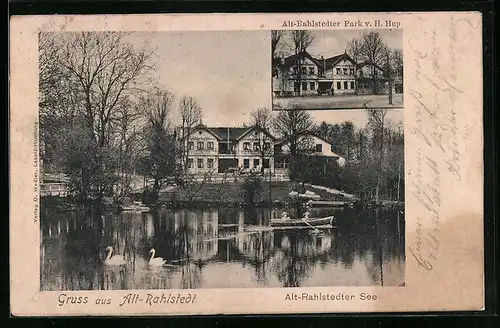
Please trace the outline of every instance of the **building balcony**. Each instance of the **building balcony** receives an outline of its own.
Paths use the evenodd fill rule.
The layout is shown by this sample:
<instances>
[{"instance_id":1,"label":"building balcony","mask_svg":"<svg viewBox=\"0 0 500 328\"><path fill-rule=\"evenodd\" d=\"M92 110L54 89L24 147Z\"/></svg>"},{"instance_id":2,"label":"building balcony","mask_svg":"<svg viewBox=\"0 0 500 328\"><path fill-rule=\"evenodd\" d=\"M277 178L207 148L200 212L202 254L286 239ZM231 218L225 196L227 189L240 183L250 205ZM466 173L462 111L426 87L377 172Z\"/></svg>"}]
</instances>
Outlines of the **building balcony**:
<instances>
[{"instance_id":1,"label":"building balcony","mask_svg":"<svg viewBox=\"0 0 500 328\"><path fill-rule=\"evenodd\" d=\"M219 149L218 154L221 155L235 155L236 153L236 151L234 150L228 149L230 150L226 149Z\"/></svg>"}]
</instances>

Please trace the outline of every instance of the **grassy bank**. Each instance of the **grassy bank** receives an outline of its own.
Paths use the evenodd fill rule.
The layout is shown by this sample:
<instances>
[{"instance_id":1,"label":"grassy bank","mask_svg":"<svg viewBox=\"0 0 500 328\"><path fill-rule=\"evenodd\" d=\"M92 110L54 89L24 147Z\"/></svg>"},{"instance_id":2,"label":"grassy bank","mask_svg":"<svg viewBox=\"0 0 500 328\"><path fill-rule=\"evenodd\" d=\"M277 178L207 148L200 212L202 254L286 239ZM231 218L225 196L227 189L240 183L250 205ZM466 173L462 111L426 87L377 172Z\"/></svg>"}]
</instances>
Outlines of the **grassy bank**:
<instances>
[{"instance_id":1,"label":"grassy bank","mask_svg":"<svg viewBox=\"0 0 500 328\"><path fill-rule=\"evenodd\" d=\"M161 192L159 196L158 202L162 204L182 206L188 203L193 204L215 206L245 206L246 190L243 182L223 184L207 183L201 186L194 186L183 189L178 189L168 192ZM294 182L272 182L270 186L268 182L261 182L261 188L255 192L254 201L257 206L265 206L271 204L285 204L291 201L289 193L293 191L300 192L307 190L314 192L320 196L322 200L351 201L342 195L334 194L324 190L315 188L305 183L305 190L302 190L302 184Z\"/></svg>"}]
</instances>

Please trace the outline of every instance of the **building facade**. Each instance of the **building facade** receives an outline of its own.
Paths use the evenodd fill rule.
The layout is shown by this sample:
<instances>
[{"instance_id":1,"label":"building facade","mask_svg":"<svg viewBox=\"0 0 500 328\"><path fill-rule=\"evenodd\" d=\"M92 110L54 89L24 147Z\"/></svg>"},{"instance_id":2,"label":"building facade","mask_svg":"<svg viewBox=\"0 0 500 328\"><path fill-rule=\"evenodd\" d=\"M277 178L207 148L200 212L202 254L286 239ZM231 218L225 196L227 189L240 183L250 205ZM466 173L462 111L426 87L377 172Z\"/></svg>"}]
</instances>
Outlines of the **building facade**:
<instances>
[{"instance_id":1,"label":"building facade","mask_svg":"<svg viewBox=\"0 0 500 328\"><path fill-rule=\"evenodd\" d=\"M200 124L191 130L188 136L179 139L186 152L187 171L191 174L199 177L206 176L216 177L229 173L240 173L261 172L286 179L288 164L287 155L290 151L287 143L279 140L266 130L258 127L210 127ZM308 142L315 151L310 154L328 160L334 160L342 166L345 161L343 157L333 152L331 143L313 134L309 134L300 139Z\"/></svg>"},{"instance_id":2,"label":"building facade","mask_svg":"<svg viewBox=\"0 0 500 328\"><path fill-rule=\"evenodd\" d=\"M322 159L326 163L334 161L341 167L345 165L345 158L333 151L333 147L332 143L320 137L313 133L310 133L299 138L299 147L306 150L304 151L310 156ZM290 143L283 141L275 143L275 170L284 170L289 168L289 160L288 156L290 152Z\"/></svg>"},{"instance_id":3,"label":"building facade","mask_svg":"<svg viewBox=\"0 0 500 328\"><path fill-rule=\"evenodd\" d=\"M389 85L387 75L378 65L365 63L357 63L346 53L327 58L315 58L306 51L286 57L276 58L273 62L273 96L278 97L324 95L380 94L385 94L389 92ZM401 88L396 88L397 83L393 83L393 92L397 91Z\"/></svg>"},{"instance_id":4,"label":"building facade","mask_svg":"<svg viewBox=\"0 0 500 328\"><path fill-rule=\"evenodd\" d=\"M379 66L374 64L370 64L365 62L357 64L356 79L358 91L357 89L357 94L389 94L389 79L386 72ZM394 76L391 79L393 83L391 84L393 94L398 91L396 87L398 84L399 79Z\"/></svg>"},{"instance_id":5,"label":"building facade","mask_svg":"<svg viewBox=\"0 0 500 328\"><path fill-rule=\"evenodd\" d=\"M267 174L274 164L273 155L273 146L276 139L268 132L263 129L256 127L208 127L202 124L198 124L185 138L179 140L185 150L187 159L187 169L190 174L201 175L220 173L220 174L238 172L261 172L262 169Z\"/></svg>"}]
</instances>

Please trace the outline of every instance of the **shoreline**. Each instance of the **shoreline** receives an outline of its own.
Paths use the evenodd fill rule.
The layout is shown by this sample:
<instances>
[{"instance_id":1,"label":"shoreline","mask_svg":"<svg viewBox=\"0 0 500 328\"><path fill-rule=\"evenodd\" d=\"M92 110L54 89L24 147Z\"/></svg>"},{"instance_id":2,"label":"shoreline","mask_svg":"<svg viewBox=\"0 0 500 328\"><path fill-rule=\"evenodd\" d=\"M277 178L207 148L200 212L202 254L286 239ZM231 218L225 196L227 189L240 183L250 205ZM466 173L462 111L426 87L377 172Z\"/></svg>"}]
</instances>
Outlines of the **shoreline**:
<instances>
[{"instance_id":1,"label":"shoreline","mask_svg":"<svg viewBox=\"0 0 500 328\"><path fill-rule=\"evenodd\" d=\"M243 202L228 201L221 200L217 201L205 200L162 200L154 204L148 205L153 209L158 209L162 208L171 209L181 209L228 208L267 208L271 207L278 208L293 208L294 204L292 200L288 202L277 201L273 202L258 202L252 205L248 205ZM86 204L79 204L65 197L49 196L42 196L40 199L41 205L41 209L48 211L53 210L60 213L82 210ZM352 208L356 209L365 208L404 209L405 201L381 200L377 203L373 200L365 201L347 202L343 205L328 207L314 207L317 208L335 208L339 209ZM103 210L108 211L119 212L119 205L115 204L103 204Z\"/></svg>"}]
</instances>

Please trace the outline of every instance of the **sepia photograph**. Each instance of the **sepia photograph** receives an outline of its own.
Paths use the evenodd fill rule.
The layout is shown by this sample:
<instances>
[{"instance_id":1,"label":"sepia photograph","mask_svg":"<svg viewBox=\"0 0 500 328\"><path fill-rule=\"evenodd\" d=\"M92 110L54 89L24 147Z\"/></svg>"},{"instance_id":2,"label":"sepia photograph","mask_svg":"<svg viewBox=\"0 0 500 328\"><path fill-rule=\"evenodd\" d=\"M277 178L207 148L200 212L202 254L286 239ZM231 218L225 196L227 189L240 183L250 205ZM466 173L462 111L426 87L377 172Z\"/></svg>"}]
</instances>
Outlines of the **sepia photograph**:
<instances>
[{"instance_id":1,"label":"sepia photograph","mask_svg":"<svg viewBox=\"0 0 500 328\"><path fill-rule=\"evenodd\" d=\"M481 12L359 12L309 13L14 15L10 18L9 53L9 232L10 308L12 317L107 316L274 315L459 311L483 311L489 307L485 270L484 153L483 71L469 68L485 65L484 21Z\"/></svg>"},{"instance_id":2,"label":"sepia photograph","mask_svg":"<svg viewBox=\"0 0 500 328\"><path fill-rule=\"evenodd\" d=\"M352 55L349 42L377 39L384 54L394 59L401 55L401 33L375 34L345 32L334 50L346 46L346 52L332 57L321 38L335 38L338 32L307 32L296 54L286 56L285 40L293 35L264 31L183 32L46 32L38 34L39 75L40 291L165 289L372 286L405 286L405 170L403 109L386 108L388 96L394 107L402 103L402 67L391 69L388 78L381 67L387 67L386 57L376 53L377 62L362 63L365 57ZM286 101L285 108L297 100L294 110L279 110L269 99L269 79L297 67L297 59L311 67L302 75L280 75L282 89L273 89L274 100ZM311 111L304 108L328 103L366 107L358 110ZM279 65L269 67L270 38ZM315 80L308 74L314 70Z\"/></svg>"},{"instance_id":3,"label":"sepia photograph","mask_svg":"<svg viewBox=\"0 0 500 328\"><path fill-rule=\"evenodd\" d=\"M401 29L373 29L369 30L271 30L272 99L273 110L308 109L398 108L403 108L403 65L402 38L403 34Z\"/></svg>"}]
</instances>

